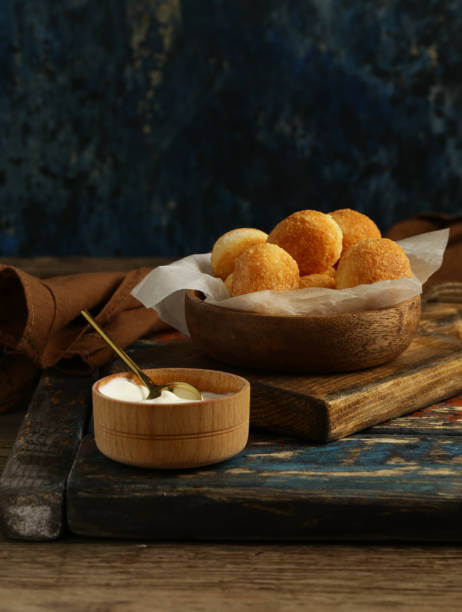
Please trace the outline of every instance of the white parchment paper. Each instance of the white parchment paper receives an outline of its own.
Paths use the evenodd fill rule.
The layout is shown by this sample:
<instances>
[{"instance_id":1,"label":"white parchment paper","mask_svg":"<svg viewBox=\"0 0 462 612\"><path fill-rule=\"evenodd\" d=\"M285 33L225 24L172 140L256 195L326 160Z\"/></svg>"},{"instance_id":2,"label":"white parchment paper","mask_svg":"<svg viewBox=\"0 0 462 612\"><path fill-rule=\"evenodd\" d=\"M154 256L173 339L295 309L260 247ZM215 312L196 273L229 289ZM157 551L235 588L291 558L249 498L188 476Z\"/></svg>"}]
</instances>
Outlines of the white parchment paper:
<instances>
[{"instance_id":1,"label":"white parchment paper","mask_svg":"<svg viewBox=\"0 0 462 612\"><path fill-rule=\"evenodd\" d=\"M184 334L189 335L185 319L184 306L185 291L189 289L199 290L205 294L207 302L228 308L270 314L298 315L303 314L325 314L358 311L391 306L421 293L423 283L440 267L449 236L449 228L429 232L398 241L409 257L413 276L409 279L405 278L391 281L380 281L375 283L342 290L319 288L310 288L288 291L262 291L231 298L222 280L213 276L210 261L210 253L191 255L166 266L159 266L146 276L131 292L144 306L155 309L158 313L161 319Z\"/></svg>"}]
</instances>

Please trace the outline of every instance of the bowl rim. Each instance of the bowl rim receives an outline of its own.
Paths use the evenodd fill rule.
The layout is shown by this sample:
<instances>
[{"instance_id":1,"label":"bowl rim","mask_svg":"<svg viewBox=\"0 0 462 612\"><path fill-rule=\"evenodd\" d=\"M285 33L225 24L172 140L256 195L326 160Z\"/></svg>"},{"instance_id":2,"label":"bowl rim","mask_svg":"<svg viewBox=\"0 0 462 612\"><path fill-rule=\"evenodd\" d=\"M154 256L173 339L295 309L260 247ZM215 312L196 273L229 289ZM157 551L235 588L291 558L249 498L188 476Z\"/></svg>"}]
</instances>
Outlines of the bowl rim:
<instances>
[{"instance_id":1,"label":"bowl rim","mask_svg":"<svg viewBox=\"0 0 462 612\"><path fill-rule=\"evenodd\" d=\"M181 371L201 372L213 374L218 373L222 375L229 376L242 382L241 388L236 391L226 394L221 397L217 397L200 400L194 400L186 402L166 402L158 403L142 401L132 401L115 398L104 394L98 388L102 381L119 376L126 378L136 378L135 374L128 370L124 370L120 372L115 372L102 377L94 381L91 388L92 394L110 401L113 400L131 406L141 405L146 407L151 406L154 408L165 407L192 406L203 406L211 402L223 402L228 401L231 397L235 397L250 390L250 382L244 377L234 373L221 370L213 370L205 368L163 367L155 368L143 368L143 371Z\"/></svg>"},{"instance_id":2,"label":"bowl rim","mask_svg":"<svg viewBox=\"0 0 462 612\"><path fill-rule=\"evenodd\" d=\"M227 313L233 313L237 316L246 316L259 317L269 319L291 319L291 320L312 318L313 319L330 319L343 317L345 318L354 316L378 313L391 310L397 308L402 307L406 304L412 302L421 303L421 295L420 293L407 299L392 305L380 308L344 312L342 313L330 313L322 314L318 313L306 314L297 314L293 315L281 314L261 313L253 311L247 311L218 306L215 304L210 304L205 301L206 297L202 291L193 289L188 289L185 296L196 303L201 304L208 308Z\"/></svg>"}]
</instances>

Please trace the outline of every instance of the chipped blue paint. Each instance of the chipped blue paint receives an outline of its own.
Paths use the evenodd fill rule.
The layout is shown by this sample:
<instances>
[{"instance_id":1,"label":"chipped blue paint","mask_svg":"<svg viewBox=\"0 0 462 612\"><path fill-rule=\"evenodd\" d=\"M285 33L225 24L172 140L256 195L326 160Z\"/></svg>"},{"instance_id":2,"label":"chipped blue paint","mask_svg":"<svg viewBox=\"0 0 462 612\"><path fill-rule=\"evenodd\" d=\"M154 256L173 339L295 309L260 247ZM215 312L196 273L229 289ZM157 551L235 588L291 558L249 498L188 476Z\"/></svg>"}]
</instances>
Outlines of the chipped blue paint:
<instances>
[{"instance_id":1,"label":"chipped blue paint","mask_svg":"<svg viewBox=\"0 0 462 612\"><path fill-rule=\"evenodd\" d=\"M254 434L245 450L237 456L216 466L178 472L155 471L150 473L135 474L128 468L110 463L105 465L105 469L116 472L122 489L131 482L148 490L154 487L163 491L189 490L213 491L218 495L220 490L239 490L244 495L252 495L252 491L271 498L271 491L293 495L312 497L328 495L338 499L354 497L358 500L391 499L459 498L462 487L462 473L460 469L460 458L462 454L462 440L460 435L423 437L419 436L378 436L358 434L349 438L319 446L290 438L269 438L265 435ZM455 427L454 434L460 432Z\"/></svg>"},{"instance_id":2,"label":"chipped blue paint","mask_svg":"<svg viewBox=\"0 0 462 612\"><path fill-rule=\"evenodd\" d=\"M374 217L383 230L401 218L423 211L459 212L462 195L462 82L458 71L462 60L460 3L427 2L423 12L418 3L387 0L378 4L349 0L267 0L263 2L203 0L114 0L104 3L86 0L0 0L0 49L2 86L0 101L0 255L180 255L208 250L219 233L236 226L252 225L268 231L281 218L296 209L310 207L326 210L349 205Z\"/></svg>"}]
</instances>

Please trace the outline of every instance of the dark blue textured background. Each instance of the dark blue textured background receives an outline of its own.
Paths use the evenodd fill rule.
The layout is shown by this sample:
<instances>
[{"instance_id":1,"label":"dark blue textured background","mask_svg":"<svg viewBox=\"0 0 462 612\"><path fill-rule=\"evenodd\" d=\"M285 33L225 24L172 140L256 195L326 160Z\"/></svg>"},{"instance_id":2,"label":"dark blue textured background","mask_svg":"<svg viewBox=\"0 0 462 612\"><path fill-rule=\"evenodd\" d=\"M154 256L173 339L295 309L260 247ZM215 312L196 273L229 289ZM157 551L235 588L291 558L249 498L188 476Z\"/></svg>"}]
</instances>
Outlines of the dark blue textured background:
<instances>
[{"instance_id":1,"label":"dark blue textured background","mask_svg":"<svg viewBox=\"0 0 462 612\"><path fill-rule=\"evenodd\" d=\"M178 255L209 250L218 235L235 226L256 226L268 232L282 217L297 209L353 207L372 216L384 231L397 220L426 211L459 212L462 193L462 1L397 0L0 0L0 255Z\"/></svg>"}]
</instances>

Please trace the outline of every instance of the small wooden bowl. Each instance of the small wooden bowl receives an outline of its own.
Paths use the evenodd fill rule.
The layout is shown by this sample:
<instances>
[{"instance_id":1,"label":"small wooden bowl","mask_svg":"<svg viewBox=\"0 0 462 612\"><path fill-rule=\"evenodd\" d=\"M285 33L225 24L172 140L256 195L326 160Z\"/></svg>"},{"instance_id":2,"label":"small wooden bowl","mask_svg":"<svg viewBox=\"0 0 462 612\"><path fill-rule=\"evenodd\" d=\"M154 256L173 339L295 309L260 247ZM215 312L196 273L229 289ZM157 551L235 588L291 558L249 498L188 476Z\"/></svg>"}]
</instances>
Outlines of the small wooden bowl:
<instances>
[{"instance_id":1,"label":"small wooden bowl","mask_svg":"<svg viewBox=\"0 0 462 612\"><path fill-rule=\"evenodd\" d=\"M143 402L127 402L108 397L99 392L99 387L113 377L122 376L136 380L133 374L126 372L111 375L96 381L93 386L92 391L95 443L102 454L114 460L126 464L148 468L174 469L197 467L220 462L233 456L243 450L248 440L250 399L250 384L245 378L229 373L200 369L166 368L145 371L156 383L161 384L176 380L186 381L203 391L229 395L223 397L188 403L155 404Z\"/></svg>"},{"instance_id":2,"label":"small wooden bowl","mask_svg":"<svg viewBox=\"0 0 462 612\"><path fill-rule=\"evenodd\" d=\"M193 344L203 352L222 362L236 366L283 372L328 373L359 370L389 362L408 347L418 327L421 309L420 296L413 297L397 305L382 309L326 315L279 316L227 309L206 303L203 294L197 291L187 291L185 299L185 310L186 320Z\"/></svg>"}]
</instances>

